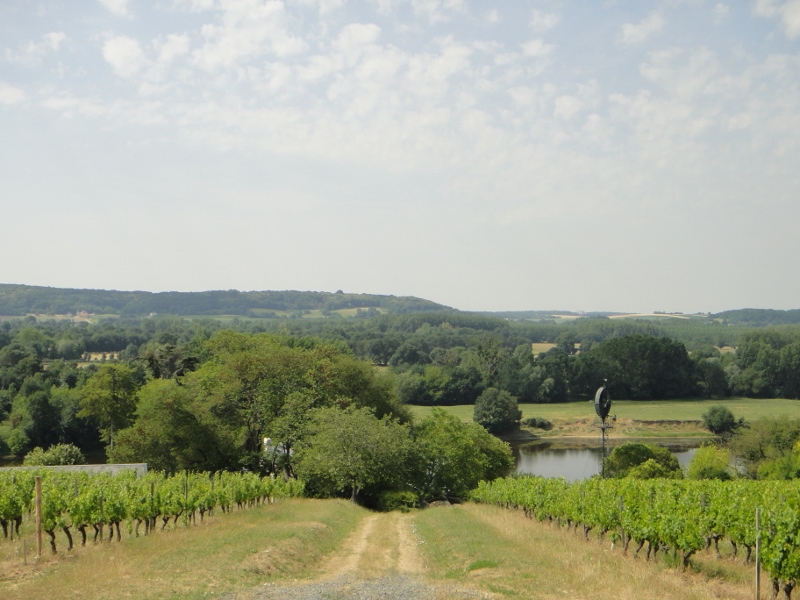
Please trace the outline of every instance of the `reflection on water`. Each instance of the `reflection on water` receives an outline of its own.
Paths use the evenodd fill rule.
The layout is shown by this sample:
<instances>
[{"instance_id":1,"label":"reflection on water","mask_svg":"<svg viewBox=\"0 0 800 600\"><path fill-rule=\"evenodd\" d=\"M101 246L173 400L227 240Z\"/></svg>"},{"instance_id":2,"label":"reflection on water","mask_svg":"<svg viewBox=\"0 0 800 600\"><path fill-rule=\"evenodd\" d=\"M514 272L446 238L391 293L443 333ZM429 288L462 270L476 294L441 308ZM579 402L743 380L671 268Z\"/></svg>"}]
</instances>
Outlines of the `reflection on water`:
<instances>
[{"instance_id":1,"label":"reflection on water","mask_svg":"<svg viewBox=\"0 0 800 600\"><path fill-rule=\"evenodd\" d=\"M513 447L516 465L515 472L519 474L528 474L549 477L562 477L570 481L588 478L600 473L601 461L601 447L556 447L553 443L545 442ZM682 468L686 468L699 444L695 442L683 443L662 443L656 444L667 447L677 459ZM611 448L607 447L608 454Z\"/></svg>"}]
</instances>

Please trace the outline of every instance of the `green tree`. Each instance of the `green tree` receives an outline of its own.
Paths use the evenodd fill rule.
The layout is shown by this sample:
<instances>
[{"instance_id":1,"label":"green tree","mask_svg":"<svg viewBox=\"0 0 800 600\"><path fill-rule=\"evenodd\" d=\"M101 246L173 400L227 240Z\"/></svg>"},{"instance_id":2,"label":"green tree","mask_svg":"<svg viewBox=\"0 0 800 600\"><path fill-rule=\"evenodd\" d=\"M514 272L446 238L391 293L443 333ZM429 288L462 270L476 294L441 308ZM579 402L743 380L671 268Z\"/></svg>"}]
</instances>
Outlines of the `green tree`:
<instances>
[{"instance_id":1,"label":"green tree","mask_svg":"<svg viewBox=\"0 0 800 600\"><path fill-rule=\"evenodd\" d=\"M107 364L100 367L98 371L86 382L81 391L80 410L77 414L78 417L92 417L96 419L107 442L110 449L114 449L115 437L115 432L126 427L132 422L136 404L137 386L133 369L125 365L117 364Z\"/></svg>"},{"instance_id":2,"label":"green tree","mask_svg":"<svg viewBox=\"0 0 800 600\"><path fill-rule=\"evenodd\" d=\"M476 400L473 413L473 421L477 423L493 434L503 433L518 427L522 414L518 406L517 399L506 391L488 387Z\"/></svg>"},{"instance_id":3,"label":"green tree","mask_svg":"<svg viewBox=\"0 0 800 600\"><path fill-rule=\"evenodd\" d=\"M229 469L238 463L237 437L230 429L222 426L215 417L198 400L200 396L194 386L182 386L173 380L156 379L149 382L139 390L135 423L117 433L115 447L107 452L113 462L147 462L151 469L173 472L180 470L214 471Z\"/></svg>"},{"instance_id":4,"label":"green tree","mask_svg":"<svg viewBox=\"0 0 800 600\"><path fill-rule=\"evenodd\" d=\"M379 419L388 414L402 421L410 420L408 409L396 400L393 377L379 373L370 365L342 352L336 347L312 338L281 337L267 334L249 335L232 331L220 331L205 343L205 352L209 358L195 371L186 374L178 380L160 380L162 384L149 383L132 427L122 434L120 451L111 454L131 460L156 460L166 468L242 469L265 474L277 467L292 475L292 450L304 434L309 410L327 407L369 407ZM265 437L270 437L283 454L278 461L266 460L263 441Z\"/></svg>"},{"instance_id":5,"label":"green tree","mask_svg":"<svg viewBox=\"0 0 800 600\"><path fill-rule=\"evenodd\" d=\"M763 418L747 423L746 427L738 428L729 441L729 446L733 455L737 457L743 464L745 474L749 477L757 477L761 468L767 464L790 454L800 439L800 419L776 418Z\"/></svg>"},{"instance_id":6,"label":"green tree","mask_svg":"<svg viewBox=\"0 0 800 600\"><path fill-rule=\"evenodd\" d=\"M415 456L412 486L423 501L446 499L465 499L470 490L474 489L480 480L490 480L506 475L513 465L513 458L509 445L493 436L476 423L463 423L456 417L439 408L435 408L430 415L415 428Z\"/></svg>"},{"instance_id":7,"label":"green tree","mask_svg":"<svg viewBox=\"0 0 800 600\"><path fill-rule=\"evenodd\" d=\"M725 406L718 405L709 408L709 410L702 414L703 423L707 429L716 435L730 435L741 423L737 422L732 412Z\"/></svg>"},{"instance_id":8,"label":"green tree","mask_svg":"<svg viewBox=\"0 0 800 600\"><path fill-rule=\"evenodd\" d=\"M311 493L322 496L329 496L345 493L355 502L365 488L375 493L401 485L406 475L404 467L408 462L412 447L408 427L387 416L382 419L376 418L372 411L366 408L356 409L323 408L315 410L308 428L308 432L298 449L299 457L296 462L297 473Z\"/></svg>"},{"instance_id":9,"label":"green tree","mask_svg":"<svg viewBox=\"0 0 800 600\"><path fill-rule=\"evenodd\" d=\"M643 399L657 399L689 397L695 393L696 384L695 367L682 343L668 338L636 334L608 340L600 344L590 352L600 354L601 362L611 363L614 368L613 376L603 375L608 378L611 395L616 398Z\"/></svg>"},{"instance_id":10,"label":"green tree","mask_svg":"<svg viewBox=\"0 0 800 600\"><path fill-rule=\"evenodd\" d=\"M699 379L700 389L706 398L721 398L725 396L729 393L727 378L719 358L713 357L711 358L699 358L697 365Z\"/></svg>"},{"instance_id":11,"label":"green tree","mask_svg":"<svg viewBox=\"0 0 800 600\"><path fill-rule=\"evenodd\" d=\"M662 472L678 478L682 475L679 463L668 449L653 445L633 442L627 442L614 448L605 462L604 470L607 477L622 478L631 475L637 478L641 478L648 473ZM651 465L635 471L634 469L652 460L664 470L660 471ZM656 475L660 477L664 475Z\"/></svg>"},{"instance_id":12,"label":"green tree","mask_svg":"<svg viewBox=\"0 0 800 600\"><path fill-rule=\"evenodd\" d=\"M780 351L780 391L782 396L787 398L800 399L800 342L796 342L783 347Z\"/></svg>"},{"instance_id":13,"label":"green tree","mask_svg":"<svg viewBox=\"0 0 800 600\"><path fill-rule=\"evenodd\" d=\"M732 478L730 470L731 455L729 449L717 447L713 444L705 444L696 450L687 469L687 478L692 479L711 479L728 480Z\"/></svg>"},{"instance_id":14,"label":"green tree","mask_svg":"<svg viewBox=\"0 0 800 600\"><path fill-rule=\"evenodd\" d=\"M60 413L57 407L50 403L50 393L42 391L37 391L23 399L26 405L28 419L24 427L25 433L32 446L48 447L59 442L61 437L60 424Z\"/></svg>"}]
</instances>

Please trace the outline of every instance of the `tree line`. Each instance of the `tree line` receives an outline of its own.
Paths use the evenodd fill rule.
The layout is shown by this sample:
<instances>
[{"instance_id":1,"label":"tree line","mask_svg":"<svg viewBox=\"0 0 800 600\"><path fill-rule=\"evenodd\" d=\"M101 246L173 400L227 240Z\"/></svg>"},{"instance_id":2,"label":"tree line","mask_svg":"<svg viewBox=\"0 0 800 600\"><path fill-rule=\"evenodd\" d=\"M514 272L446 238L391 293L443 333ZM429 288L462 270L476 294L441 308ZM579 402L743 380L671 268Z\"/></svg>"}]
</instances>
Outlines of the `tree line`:
<instances>
[{"instance_id":1,"label":"tree line","mask_svg":"<svg viewBox=\"0 0 800 600\"><path fill-rule=\"evenodd\" d=\"M5 411L12 430L6 440L9 450L18 456L60 444L73 444L86 451L103 450L111 462L146 462L154 469L167 471L244 471L303 479L309 494L320 496L344 496L372 505L412 505L444 498L463 498L479 480L503 475L512 465L511 449L478 425L462 423L442 410L415 424L407 407L398 400L391 375L354 356L347 347L313 338L222 330L182 345L153 343L130 359L79 368L65 361L43 363L3 351L16 348L14 341L0 350L0 361L7 360L6 370L23 381L18 389L13 382L5 390Z\"/></svg>"},{"instance_id":2,"label":"tree line","mask_svg":"<svg viewBox=\"0 0 800 600\"><path fill-rule=\"evenodd\" d=\"M331 311L350 308L380 308L393 313L452 310L447 307L421 298L386 295L345 293L340 290L336 292L287 291L263 291L241 292L237 290L223 290L199 292L161 292L65 289L22 285L0 284L0 316L35 314L65 314L85 311L89 313L140 316L155 313L175 315L220 315L259 316L259 311L295 311L314 310Z\"/></svg>"}]
</instances>

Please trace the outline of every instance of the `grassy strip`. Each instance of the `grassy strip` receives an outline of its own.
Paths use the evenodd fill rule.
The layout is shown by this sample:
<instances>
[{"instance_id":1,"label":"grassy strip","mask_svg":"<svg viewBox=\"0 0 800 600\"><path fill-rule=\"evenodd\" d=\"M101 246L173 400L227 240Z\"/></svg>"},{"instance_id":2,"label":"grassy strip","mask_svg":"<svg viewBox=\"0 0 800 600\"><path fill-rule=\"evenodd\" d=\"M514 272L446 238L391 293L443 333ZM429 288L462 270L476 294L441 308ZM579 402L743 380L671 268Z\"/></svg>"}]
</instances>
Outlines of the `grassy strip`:
<instances>
[{"instance_id":1,"label":"grassy strip","mask_svg":"<svg viewBox=\"0 0 800 600\"><path fill-rule=\"evenodd\" d=\"M700 420L703 414L712 406L723 405L731 409L735 416L750 420L762 417L772 417L787 416L800 419L800 401L785 399L767 399L731 398L720 400L631 401L627 400L614 401L612 411L620 419L630 419L650 421L663 420ZM519 404L524 418L533 417L543 417L551 420L594 419L595 415L592 403L580 402L549 404ZM473 405L443 407L464 421L472 421ZM417 420L424 418L431 413L432 407L410 406Z\"/></svg>"},{"instance_id":2,"label":"grassy strip","mask_svg":"<svg viewBox=\"0 0 800 600\"><path fill-rule=\"evenodd\" d=\"M0 542L0 597L7 599L40 597L55 600L80 597L97 599L128 598L156 599L181 598L204 598L257 586L272 581L306 577L318 567L321 558L336 549L367 512L347 501L322 501L298 499L229 514L219 513L201 525L174 529L139 538L123 538L122 542L105 543L51 556L45 555L37 566L32 557L35 542L32 532L23 537L28 549L28 566L21 564L22 542Z\"/></svg>"},{"instance_id":3,"label":"grassy strip","mask_svg":"<svg viewBox=\"0 0 800 600\"><path fill-rule=\"evenodd\" d=\"M702 573L683 573L661 562L655 563L623 556L619 549L611 550L610 542L584 541L582 535L526 519L520 512L469 504L462 506L421 511L416 517L416 529L431 577L476 586L483 590L509 597L546 599L561 598L643 600L726 598L730 600L749 599L753 595L746 577L740 575L749 568L739 565L727 565L731 573L717 572L714 578Z\"/></svg>"}]
</instances>

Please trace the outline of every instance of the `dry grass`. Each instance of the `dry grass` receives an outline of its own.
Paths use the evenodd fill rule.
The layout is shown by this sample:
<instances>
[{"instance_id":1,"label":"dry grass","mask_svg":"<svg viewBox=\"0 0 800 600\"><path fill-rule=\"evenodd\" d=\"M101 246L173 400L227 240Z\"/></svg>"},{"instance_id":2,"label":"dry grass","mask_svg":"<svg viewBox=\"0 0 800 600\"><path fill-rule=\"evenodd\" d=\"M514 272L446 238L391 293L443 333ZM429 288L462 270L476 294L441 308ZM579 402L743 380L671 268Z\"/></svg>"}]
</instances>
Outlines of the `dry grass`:
<instances>
[{"instance_id":1,"label":"dry grass","mask_svg":"<svg viewBox=\"0 0 800 600\"><path fill-rule=\"evenodd\" d=\"M733 572L724 579L694 572L683 573L660 562L656 563L624 556L619 549L612 550L610 542L584 541L582 535L526 519L520 512L479 505L465 505L451 508L439 508L420 513L417 518L417 528L423 539L431 576L475 585L483 590L510 597L545 599L564 598L638 600L706 600L717 599L738 600L753 599L754 592L745 577L739 575L748 568L727 561L726 567Z\"/></svg>"},{"instance_id":2,"label":"dry grass","mask_svg":"<svg viewBox=\"0 0 800 600\"><path fill-rule=\"evenodd\" d=\"M291 500L263 508L214 517L203 524L86 548L43 558L39 564L24 565L14 552L17 542L0 542L0 597L5 599L44 598L55 600L78 598L201 598L230 594L238 598L258 597L258 589L267 584L302 586L312 578L317 581L347 576L364 581L400 573L434 582L437 598L464 597L464 590L475 589L497 596L544 599L565 598L640 600L670 599L709 600L714 599L743 600L753 597L749 580L753 569L728 560L718 561L702 554L695 562L696 569L685 574L661 562L651 562L624 556L607 542L583 540L582 535L526 519L520 512L479 505L434 508L410 513L373 514L346 501Z\"/></svg>"},{"instance_id":3,"label":"dry grass","mask_svg":"<svg viewBox=\"0 0 800 600\"><path fill-rule=\"evenodd\" d=\"M531 343L533 356L537 356L541 353L546 352L552 348L555 347L555 343Z\"/></svg>"},{"instance_id":4,"label":"dry grass","mask_svg":"<svg viewBox=\"0 0 800 600\"><path fill-rule=\"evenodd\" d=\"M28 598L47 598L51 600L82 598L105 599L132 598L197 598L254 587L270 581L306 577L316 569L323 556L334 550L367 512L346 501L293 500L226 515L220 514L200 525L187 528L182 527L139 538L123 537L123 541L89 546L53 556L46 554L37 565L32 557L35 542L32 535L23 538L29 548L28 565L23 565L19 543L0 542L0 596L5 600Z\"/></svg>"}]
</instances>

